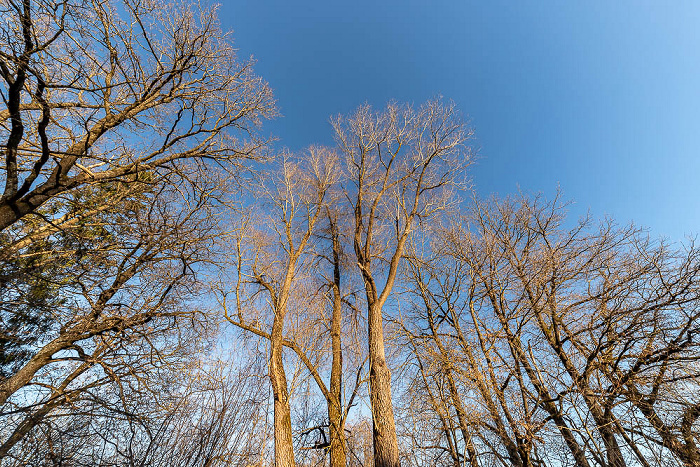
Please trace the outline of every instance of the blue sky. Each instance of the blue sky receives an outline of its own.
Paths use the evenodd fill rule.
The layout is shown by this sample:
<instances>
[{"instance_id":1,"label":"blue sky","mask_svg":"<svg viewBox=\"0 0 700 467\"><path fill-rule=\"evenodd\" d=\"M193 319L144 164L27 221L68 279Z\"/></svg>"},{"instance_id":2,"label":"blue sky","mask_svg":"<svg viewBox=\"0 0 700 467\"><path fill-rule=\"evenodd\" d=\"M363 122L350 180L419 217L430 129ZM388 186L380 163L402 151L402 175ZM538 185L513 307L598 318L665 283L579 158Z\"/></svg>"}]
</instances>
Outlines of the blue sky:
<instances>
[{"instance_id":1,"label":"blue sky","mask_svg":"<svg viewBox=\"0 0 700 467\"><path fill-rule=\"evenodd\" d=\"M440 94L455 101L475 130L479 161L472 169L473 182L480 195L517 193L518 189L551 195L559 185L567 198L576 201L571 213L578 216L589 209L595 217L610 215L622 223L632 221L674 241L700 231L700 1L480 1L327 1L235 0L224 3L219 11L224 29L233 30L235 43L242 57L253 55L258 61L256 69L273 87L283 116L266 128L281 139L278 144L297 151L312 143L333 143L329 116L350 111L365 101L381 108L390 99L417 103Z\"/></svg>"}]
</instances>

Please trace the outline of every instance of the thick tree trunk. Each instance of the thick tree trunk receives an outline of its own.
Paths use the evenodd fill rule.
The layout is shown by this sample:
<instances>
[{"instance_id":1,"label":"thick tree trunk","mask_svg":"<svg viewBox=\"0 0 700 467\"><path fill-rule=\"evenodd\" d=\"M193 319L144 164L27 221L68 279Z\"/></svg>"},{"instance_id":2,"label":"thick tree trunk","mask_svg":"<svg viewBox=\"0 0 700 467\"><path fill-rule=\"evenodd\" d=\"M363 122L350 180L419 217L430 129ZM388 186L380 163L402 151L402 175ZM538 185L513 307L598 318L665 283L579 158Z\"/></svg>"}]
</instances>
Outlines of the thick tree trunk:
<instances>
[{"instance_id":1,"label":"thick tree trunk","mask_svg":"<svg viewBox=\"0 0 700 467\"><path fill-rule=\"evenodd\" d=\"M282 354L283 343L282 326L283 316L275 316L271 338L271 354L269 362L269 370L274 402L274 467L295 467L292 435L290 405L286 377L283 365Z\"/></svg>"},{"instance_id":2,"label":"thick tree trunk","mask_svg":"<svg viewBox=\"0 0 700 467\"><path fill-rule=\"evenodd\" d=\"M369 307L369 351L370 373L370 398L373 422L374 460L375 467L400 467L400 462L391 395L391 375L386 361L383 337L383 327L381 310L375 304Z\"/></svg>"},{"instance_id":3,"label":"thick tree trunk","mask_svg":"<svg viewBox=\"0 0 700 467\"><path fill-rule=\"evenodd\" d=\"M615 437L613 421L609 417L605 417L602 411L595 400L588 400L593 398L586 397L585 399L588 405L592 415L597 425L597 428L605 445L606 455L610 467L626 467L626 463L623 456L619 445Z\"/></svg>"},{"instance_id":4,"label":"thick tree trunk","mask_svg":"<svg viewBox=\"0 0 700 467\"><path fill-rule=\"evenodd\" d=\"M330 444L329 448L330 462L330 467L346 467L345 437L344 434L344 426L342 418L342 413L339 406L332 404L328 404L328 411L330 430Z\"/></svg>"}]
</instances>

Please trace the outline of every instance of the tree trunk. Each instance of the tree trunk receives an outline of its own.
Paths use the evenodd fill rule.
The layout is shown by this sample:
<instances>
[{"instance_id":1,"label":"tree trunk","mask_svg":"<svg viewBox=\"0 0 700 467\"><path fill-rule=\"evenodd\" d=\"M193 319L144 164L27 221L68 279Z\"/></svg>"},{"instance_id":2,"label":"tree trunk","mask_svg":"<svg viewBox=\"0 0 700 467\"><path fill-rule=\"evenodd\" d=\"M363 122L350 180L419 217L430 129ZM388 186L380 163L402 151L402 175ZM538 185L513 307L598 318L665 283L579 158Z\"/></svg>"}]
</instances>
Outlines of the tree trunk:
<instances>
[{"instance_id":1,"label":"tree trunk","mask_svg":"<svg viewBox=\"0 0 700 467\"><path fill-rule=\"evenodd\" d=\"M330 467L346 467L345 439L344 434L344 424L342 418L342 412L339 407L334 404L329 404L328 409L330 437L330 445L329 449L330 461Z\"/></svg>"},{"instance_id":2,"label":"tree trunk","mask_svg":"<svg viewBox=\"0 0 700 467\"><path fill-rule=\"evenodd\" d=\"M381 309L375 304L369 307L369 351L370 373L370 398L373 422L374 460L375 467L400 467L399 454L391 396L391 375L386 361L383 337L383 327Z\"/></svg>"},{"instance_id":3,"label":"tree trunk","mask_svg":"<svg viewBox=\"0 0 700 467\"><path fill-rule=\"evenodd\" d=\"M346 460L344 426L344 419L342 411L342 344L341 339L342 317L342 300L340 286L340 245L335 224L332 222L334 275L333 284L333 306L331 322L332 359L330 386L330 394L331 398L328 402L328 409L330 440L330 467L346 467Z\"/></svg>"},{"instance_id":4,"label":"tree trunk","mask_svg":"<svg viewBox=\"0 0 700 467\"><path fill-rule=\"evenodd\" d=\"M271 355L269 363L269 370L274 402L274 467L295 467L293 447L290 408L287 384L282 357L283 340L282 327L283 316L276 316L273 325L271 340Z\"/></svg>"}]
</instances>

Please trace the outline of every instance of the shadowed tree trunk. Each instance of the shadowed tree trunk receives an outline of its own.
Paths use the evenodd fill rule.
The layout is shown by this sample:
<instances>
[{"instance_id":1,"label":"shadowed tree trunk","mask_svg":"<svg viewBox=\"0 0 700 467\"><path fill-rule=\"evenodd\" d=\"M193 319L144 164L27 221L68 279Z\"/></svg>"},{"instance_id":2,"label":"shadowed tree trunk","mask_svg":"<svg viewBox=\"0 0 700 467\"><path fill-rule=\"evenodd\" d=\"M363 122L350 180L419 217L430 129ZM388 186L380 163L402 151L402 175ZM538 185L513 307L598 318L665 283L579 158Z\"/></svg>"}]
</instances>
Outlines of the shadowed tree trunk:
<instances>
[{"instance_id":1,"label":"shadowed tree trunk","mask_svg":"<svg viewBox=\"0 0 700 467\"><path fill-rule=\"evenodd\" d=\"M328 214L332 244L332 256L333 268L331 334L332 357L329 393L330 398L327 402L330 437L330 467L346 467L346 448L344 428L344 415L342 409L342 381L343 359L341 336L342 318L341 271L340 272L341 247L336 220Z\"/></svg>"}]
</instances>

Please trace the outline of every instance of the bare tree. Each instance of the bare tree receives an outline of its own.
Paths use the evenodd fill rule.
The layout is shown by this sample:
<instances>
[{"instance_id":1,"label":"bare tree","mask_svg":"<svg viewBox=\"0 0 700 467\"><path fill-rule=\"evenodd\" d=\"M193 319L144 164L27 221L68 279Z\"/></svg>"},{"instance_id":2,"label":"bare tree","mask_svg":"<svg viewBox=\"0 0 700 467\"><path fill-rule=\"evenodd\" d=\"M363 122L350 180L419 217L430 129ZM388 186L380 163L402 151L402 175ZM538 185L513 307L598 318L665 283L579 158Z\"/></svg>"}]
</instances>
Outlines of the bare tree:
<instances>
[{"instance_id":1,"label":"bare tree","mask_svg":"<svg viewBox=\"0 0 700 467\"><path fill-rule=\"evenodd\" d=\"M0 112L0 135L4 135L3 195L0 199L0 415L5 426L0 452L9 455L28 439L41 439L38 431L59 426L49 421L71 418L78 427L91 407L128 412L147 406L136 402L142 394L158 386L153 378L163 367L175 368L184 362L200 326L206 332L210 319L190 298L201 291L203 271L215 262L223 232L213 211L221 209L242 159L256 157L263 141L253 133L260 120L275 114L270 91L252 72L251 63L236 60L228 35L219 32L215 11L192 4L172 4L155 1L63 1L25 0L3 2L0 53L1 91L6 109Z\"/></svg>"},{"instance_id":2,"label":"bare tree","mask_svg":"<svg viewBox=\"0 0 700 467\"><path fill-rule=\"evenodd\" d=\"M47 331L34 339L32 349L17 368L0 381L0 407L8 430L1 441L0 452L4 455L48 417L58 414L64 417L80 414L81 401L94 401L110 394L121 394L116 400L101 405L105 407L123 405L126 412L138 410L131 397L125 397L137 387L146 392L158 386L150 380L162 378L158 373L164 367L180 368L189 353L197 351L197 327L206 334L210 323L205 310L194 306L190 299L202 286L199 275L216 254L216 244L221 233L210 211L209 196L188 198L189 209L183 209L181 192L174 192L166 186L139 199L132 199L118 205L118 210L106 213L100 219L92 218L85 232L85 225L72 229L62 228L52 238L52 246L75 242L90 248L61 268L58 291L62 300L48 319ZM51 249L42 253L47 260L65 261L60 250Z\"/></svg>"},{"instance_id":3,"label":"bare tree","mask_svg":"<svg viewBox=\"0 0 700 467\"><path fill-rule=\"evenodd\" d=\"M582 466L665 465L695 465L697 435L698 348L694 336L698 326L700 257L693 243L679 250L651 240L639 229L617 227L609 220L596 227L588 218L566 227L563 205L557 200L523 199L486 202L477 201L459 226L444 230L443 241L435 243L433 256L412 264L415 307L419 311L407 332L422 370L431 372L423 381L423 391L432 391L437 418L446 420L445 447L451 449L446 435L455 431L450 426L470 428L454 446L460 447L470 460L469 436L480 461L490 457L508 465L534 465L561 462ZM482 407L485 415L477 420L465 418L465 397ZM565 446L569 453L562 460L559 446ZM487 434L498 441L499 447L490 443Z\"/></svg>"},{"instance_id":4,"label":"bare tree","mask_svg":"<svg viewBox=\"0 0 700 467\"><path fill-rule=\"evenodd\" d=\"M337 206L340 193L332 190L325 211L323 227L317 235L314 253L320 258L313 272L318 276L312 282L318 285L317 291L321 293L316 308L307 321L300 321L288 344L303 362L316 384L325 402L328 422L316 427L322 439L314 443L313 449L327 450L330 467L346 466L349 453L346 438L346 423L351 409L356 404L365 380L363 376L366 358L360 347L364 342L364 336L359 329L361 300L356 291L357 285L350 260L343 246L347 244L347 232L341 232L342 215ZM327 385L322 376L322 372L329 365L329 375ZM311 329L316 330L314 337L308 336Z\"/></svg>"},{"instance_id":5,"label":"bare tree","mask_svg":"<svg viewBox=\"0 0 700 467\"><path fill-rule=\"evenodd\" d=\"M27 465L73 465L196 466L200 467L222 465L246 467L261 462L265 455L267 392L258 361L239 355L235 371L230 362L216 359L206 351L185 360L181 366L164 366L155 378L142 379L141 383L149 387L134 388L134 382L122 377L123 388L118 391L112 386L92 390L89 396L74 398L70 406L47 416L0 462L2 466ZM121 403L113 396L118 393L125 403Z\"/></svg>"},{"instance_id":6,"label":"bare tree","mask_svg":"<svg viewBox=\"0 0 700 467\"><path fill-rule=\"evenodd\" d=\"M348 180L344 187L354 233L352 242L365 292L368 321L368 339L370 374L370 397L373 417L374 455L376 467L399 467L399 454L391 396L391 377L385 354L383 311L394 287L406 244L420 222L429 222L451 202L451 189L462 182L462 169L469 163L469 152L463 147L470 134L458 117L453 105L438 101L429 102L416 109L391 103L384 111L375 113L367 104L348 117L337 117L333 122L339 149L345 158L349 171Z\"/></svg>"},{"instance_id":7,"label":"bare tree","mask_svg":"<svg viewBox=\"0 0 700 467\"><path fill-rule=\"evenodd\" d=\"M454 465L488 465L487 458L502 465L525 466L543 465L535 452L545 419L536 401L531 398L530 388L516 365L508 348L499 338L501 327L481 311L483 298L475 282L475 274L468 263L455 259L450 249L437 237L427 256L412 253L409 265L409 289L415 296L411 314L403 317L403 329L415 368L409 402L415 408L416 399L423 398L430 402L427 412L438 418L440 427L431 431L435 438L431 446L438 458L447 452Z\"/></svg>"},{"instance_id":8,"label":"bare tree","mask_svg":"<svg viewBox=\"0 0 700 467\"><path fill-rule=\"evenodd\" d=\"M265 424L268 394L264 382L264 371L256 361L239 357L235 363L223 360L201 361L201 368L193 368L183 375L186 379L185 390L181 390L173 405L161 422L150 429L143 443L134 451L133 462L137 465L150 466L167 465L212 467L218 465L246 467L263 462L265 451L260 447L265 445L266 431L270 428Z\"/></svg>"},{"instance_id":9,"label":"bare tree","mask_svg":"<svg viewBox=\"0 0 700 467\"><path fill-rule=\"evenodd\" d=\"M232 324L268 340L270 344L269 373L274 402L275 466L295 466L288 382L283 361L283 350L285 345L297 350L297 354L303 356L297 344L285 338L285 320L291 307L304 307L306 289L300 280L316 260L309 244L325 211L325 199L333 180L334 165L332 159L326 163L324 150L312 148L306 161L293 161L290 156L284 156L280 162L280 173L263 182L262 192L265 200L270 204L269 228L259 227L246 218L236 245L235 312L229 313L225 293L222 301L227 318ZM268 306L270 310L270 320L266 319L261 308Z\"/></svg>"},{"instance_id":10,"label":"bare tree","mask_svg":"<svg viewBox=\"0 0 700 467\"><path fill-rule=\"evenodd\" d=\"M329 409L328 413L331 436L330 456L332 465L345 466L351 456L357 458L356 454L352 452L346 441L347 435L346 424L351 408L357 403L356 399L365 383L365 364L368 356L360 347L366 338L359 328L362 323L361 314L362 299L356 288L357 281L353 279L351 259L342 246L349 244L340 233L340 214L336 211L335 216L329 209L328 216L328 231L332 255L329 259L333 269L332 282L328 280L332 290L332 314L330 322L331 346L331 374L330 393L335 401L328 405ZM346 320L342 311L344 307L350 309L350 323L343 324ZM343 334L349 337L343 339ZM335 409L336 405L340 410Z\"/></svg>"}]
</instances>

